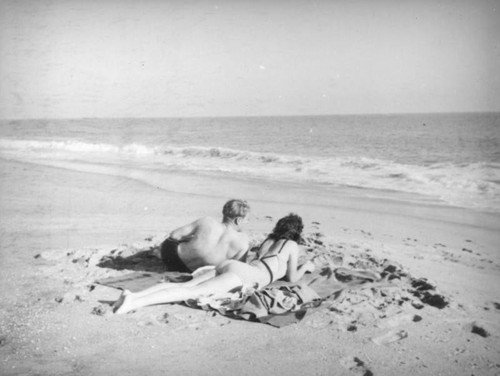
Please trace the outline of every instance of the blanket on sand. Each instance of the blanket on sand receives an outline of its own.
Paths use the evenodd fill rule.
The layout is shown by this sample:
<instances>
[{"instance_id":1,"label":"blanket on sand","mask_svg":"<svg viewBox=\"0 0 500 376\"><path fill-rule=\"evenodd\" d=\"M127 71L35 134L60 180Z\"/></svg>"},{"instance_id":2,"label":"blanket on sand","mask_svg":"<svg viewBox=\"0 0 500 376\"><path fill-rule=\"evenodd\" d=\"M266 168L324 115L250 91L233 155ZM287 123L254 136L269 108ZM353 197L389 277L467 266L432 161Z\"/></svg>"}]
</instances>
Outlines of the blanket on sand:
<instances>
[{"instance_id":1,"label":"blanket on sand","mask_svg":"<svg viewBox=\"0 0 500 376\"><path fill-rule=\"evenodd\" d=\"M378 273L368 270L326 267L304 278L299 285L281 281L277 281L267 287L258 290L252 287L247 287L238 292L216 299L210 296L184 302L187 306L200 308L206 310L213 310L228 317L264 323L277 327L281 327L298 322L320 305L324 300L333 296L338 297L342 291L360 287L364 285L380 281L381 277ZM191 279L191 275L177 272L155 273L134 272L118 277L114 277L96 281L96 283L116 288L137 291L160 282L180 282Z\"/></svg>"},{"instance_id":2,"label":"blanket on sand","mask_svg":"<svg viewBox=\"0 0 500 376\"><path fill-rule=\"evenodd\" d=\"M358 288L369 282L373 283L381 280L381 276L377 273L367 270L325 267L318 272L314 273L303 279L300 284L293 284L286 282L278 281L260 290L242 291L241 296L235 300L231 300L212 302L200 299L199 298L196 305L204 309L213 309L226 316L252 321L256 321L278 327L282 327L299 321L319 307L323 301L345 290Z\"/></svg>"}]
</instances>

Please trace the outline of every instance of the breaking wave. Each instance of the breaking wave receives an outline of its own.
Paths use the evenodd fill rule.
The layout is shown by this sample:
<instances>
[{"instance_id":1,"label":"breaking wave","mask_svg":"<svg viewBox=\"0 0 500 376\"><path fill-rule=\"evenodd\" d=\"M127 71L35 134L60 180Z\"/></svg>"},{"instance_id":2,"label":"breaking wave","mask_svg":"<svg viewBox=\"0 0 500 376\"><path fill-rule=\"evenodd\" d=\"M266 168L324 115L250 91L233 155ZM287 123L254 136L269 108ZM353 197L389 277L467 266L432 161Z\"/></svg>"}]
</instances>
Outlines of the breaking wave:
<instances>
[{"instance_id":1,"label":"breaking wave","mask_svg":"<svg viewBox=\"0 0 500 376\"><path fill-rule=\"evenodd\" d=\"M68 162L75 161L98 165L118 164L123 168L128 166L139 167L145 170L166 171L177 170L207 173L219 173L248 178L259 178L286 181L323 184L337 186L349 186L369 189L388 190L419 194L443 200L449 204L500 211L500 164L491 162L461 163L435 163L425 166L396 163L392 161L360 157L339 157L329 158L254 152L217 147L198 147L150 146L134 143L120 146L106 143L90 143L74 141L44 141L0 139L0 154L4 158L48 164L61 161Z\"/></svg>"}]
</instances>

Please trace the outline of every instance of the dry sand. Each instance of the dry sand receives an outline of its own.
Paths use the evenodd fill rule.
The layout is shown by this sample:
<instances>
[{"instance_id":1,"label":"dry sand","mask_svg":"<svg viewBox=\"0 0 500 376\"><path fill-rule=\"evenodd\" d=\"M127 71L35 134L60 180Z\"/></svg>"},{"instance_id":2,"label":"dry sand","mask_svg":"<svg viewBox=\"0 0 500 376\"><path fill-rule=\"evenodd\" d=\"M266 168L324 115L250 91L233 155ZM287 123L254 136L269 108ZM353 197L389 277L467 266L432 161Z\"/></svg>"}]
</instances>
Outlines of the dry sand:
<instances>
[{"instance_id":1,"label":"dry sand","mask_svg":"<svg viewBox=\"0 0 500 376\"><path fill-rule=\"evenodd\" d=\"M500 374L500 303L499 216L436 205L370 197L366 191L332 191L261 182L212 180L206 177L172 176L172 193L125 179L1 161L1 218L0 374L5 375L134 375L146 373L152 375L494 375ZM391 289L371 288L348 292L340 299L328 300L299 323L278 329L268 325L230 319L220 315L175 304L150 307L122 316L110 314L106 304L119 296L118 290L93 284L96 279L130 272L97 266L103 257L121 253L126 256L154 248L170 230L200 216L218 216L222 205L228 198L248 198L252 206L252 219L245 229L256 243L270 230L277 218L290 212L300 213L306 224L304 257L313 259L318 267L331 263L348 267L365 266L380 267L385 260L396 263L413 279L426 278L449 304L441 309L428 304L418 305L418 299L409 290L411 279Z\"/></svg>"}]
</instances>

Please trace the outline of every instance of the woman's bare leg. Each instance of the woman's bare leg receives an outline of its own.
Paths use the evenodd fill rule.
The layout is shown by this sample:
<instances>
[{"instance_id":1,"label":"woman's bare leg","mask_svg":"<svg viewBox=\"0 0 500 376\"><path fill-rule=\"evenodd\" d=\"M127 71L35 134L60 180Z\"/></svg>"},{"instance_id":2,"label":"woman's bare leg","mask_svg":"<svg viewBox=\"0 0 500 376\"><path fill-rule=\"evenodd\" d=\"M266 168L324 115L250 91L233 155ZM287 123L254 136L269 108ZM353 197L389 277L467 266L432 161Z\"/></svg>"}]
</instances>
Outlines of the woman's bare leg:
<instances>
[{"instance_id":1,"label":"woman's bare leg","mask_svg":"<svg viewBox=\"0 0 500 376\"><path fill-rule=\"evenodd\" d=\"M159 304L169 303L193 299L203 296L215 295L216 296L224 294L242 286L242 282L236 273L227 272L193 286L185 286L185 284L178 284L183 286L169 288L155 291L142 296L137 293L133 293L125 291L117 302L115 313L122 314L142 307Z\"/></svg>"},{"instance_id":2,"label":"woman's bare leg","mask_svg":"<svg viewBox=\"0 0 500 376\"><path fill-rule=\"evenodd\" d=\"M153 286L140 291L134 294L134 296L139 297L143 297L150 294L169 289L176 287L191 287L197 285L206 281L216 276L216 272L215 269L206 272L199 276L188 281L179 283L165 282L159 283Z\"/></svg>"}]
</instances>

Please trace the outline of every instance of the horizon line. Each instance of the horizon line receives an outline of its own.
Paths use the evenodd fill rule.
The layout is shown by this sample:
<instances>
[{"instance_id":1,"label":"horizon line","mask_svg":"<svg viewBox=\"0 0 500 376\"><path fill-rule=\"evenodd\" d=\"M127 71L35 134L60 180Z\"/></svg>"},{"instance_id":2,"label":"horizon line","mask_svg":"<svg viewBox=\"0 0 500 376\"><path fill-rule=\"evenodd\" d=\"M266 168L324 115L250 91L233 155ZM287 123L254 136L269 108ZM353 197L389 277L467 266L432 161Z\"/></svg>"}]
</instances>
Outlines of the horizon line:
<instances>
[{"instance_id":1,"label":"horizon line","mask_svg":"<svg viewBox=\"0 0 500 376\"><path fill-rule=\"evenodd\" d=\"M225 118L229 119L234 118L279 118L320 117L362 116L387 116L410 115L441 115L464 114L495 114L500 113L500 110L496 111L482 111L479 110L475 111L454 111L432 112L410 112L366 113L346 113L324 114L301 114L279 115L213 115L203 116L199 115L185 116L143 116L121 117L108 116L98 117L44 117L22 118L0 118L0 121L37 121L72 120L102 120L106 119L111 120L129 120L134 119L141 120L164 119L218 119Z\"/></svg>"}]
</instances>

